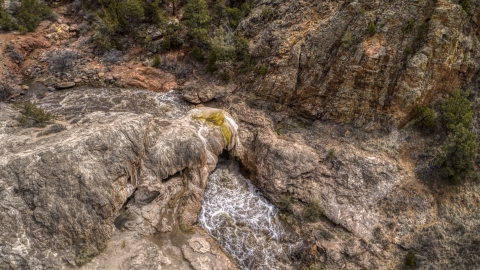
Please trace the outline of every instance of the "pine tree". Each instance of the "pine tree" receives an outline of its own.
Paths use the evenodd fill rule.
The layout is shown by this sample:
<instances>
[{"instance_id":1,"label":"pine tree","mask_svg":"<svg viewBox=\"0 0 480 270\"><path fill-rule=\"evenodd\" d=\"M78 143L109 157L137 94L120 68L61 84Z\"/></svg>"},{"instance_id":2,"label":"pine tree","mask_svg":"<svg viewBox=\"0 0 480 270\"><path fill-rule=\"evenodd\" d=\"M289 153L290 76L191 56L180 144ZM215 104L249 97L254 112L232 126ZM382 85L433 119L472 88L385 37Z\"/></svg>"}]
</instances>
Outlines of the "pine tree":
<instances>
[{"instance_id":1,"label":"pine tree","mask_svg":"<svg viewBox=\"0 0 480 270\"><path fill-rule=\"evenodd\" d=\"M211 19L208 10L208 6L205 0L188 0L188 3L185 5L183 18L188 28L190 36L192 37L195 44L200 45L204 45L208 43L208 30L207 28L210 23Z\"/></svg>"}]
</instances>

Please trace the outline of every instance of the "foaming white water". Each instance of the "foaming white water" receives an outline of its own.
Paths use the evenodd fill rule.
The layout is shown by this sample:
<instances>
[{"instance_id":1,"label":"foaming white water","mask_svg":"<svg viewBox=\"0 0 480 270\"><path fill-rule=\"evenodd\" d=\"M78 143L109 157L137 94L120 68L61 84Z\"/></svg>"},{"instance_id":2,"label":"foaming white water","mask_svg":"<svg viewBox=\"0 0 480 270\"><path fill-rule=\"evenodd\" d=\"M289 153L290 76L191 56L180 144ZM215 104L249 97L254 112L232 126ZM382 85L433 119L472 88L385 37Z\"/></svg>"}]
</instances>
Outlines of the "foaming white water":
<instances>
[{"instance_id":1,"label":"foaming white water","mask_svg":"<svg viewBox=\"0 0 480 270\"><path fill-rule=\"evenodd\" d=\"M210 175L201 211L199 215L199 221L201 225L219 244L228 253L245 269L291 269L289 258L290 251L292 244L288 242L291 235L285 230L278 216L278 211L276 207L264 199L259 190L238 172L238 163L230 162L228 166L224 164L219 165L215 171Z\"/></svg>"}]
</instances>

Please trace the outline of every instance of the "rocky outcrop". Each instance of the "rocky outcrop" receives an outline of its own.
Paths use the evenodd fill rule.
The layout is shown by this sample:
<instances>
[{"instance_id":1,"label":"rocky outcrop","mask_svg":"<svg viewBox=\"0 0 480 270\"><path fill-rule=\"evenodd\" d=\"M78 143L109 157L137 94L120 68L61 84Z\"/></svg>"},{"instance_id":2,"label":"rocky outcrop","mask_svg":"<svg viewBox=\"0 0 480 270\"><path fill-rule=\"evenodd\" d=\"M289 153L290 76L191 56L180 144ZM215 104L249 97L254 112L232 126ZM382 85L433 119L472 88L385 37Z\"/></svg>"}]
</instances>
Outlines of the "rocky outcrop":
<instances>
[{"instance_id":1,"label":"rocky outcrop","mask_svg":"<svg viewBox=\"0 0 480 270\"><path fill-rule=\"evenodd\" d=\"M182 91L183 99L188 102L194 104L199 104L208 102L214 99L224 98L228 90L224 87L218 86L212 86L198 81L194 81L188 83L182 87Z\"/></svg>"},{"instance_id":2,"label":"rocky outcrop","mask_svg":"<svg viewBox=\"0 0 480 270\"><path fill-rule=\"evenodd\" d=\"M479 69L480 57L478 53L480 44L476 27L478 5L472 3L470 10L466 13L456 1L395 1L383 2L367 0L353 1L324 1L313 3L306 1L279 1L261 2L246 20L240 23L239 30L251 39L250 53L269 68L266 76L241 75L237 81L243 90L267 101L290 108L296 113L318 119L331 119L341 123L354 123L356 127L379 128L383 125L393 125L407 116L417 104L427 104L438 94L452 91L468 84ZM272 9L272 19L265 18L262 12L269 5Z\"/></svg>"},{"instance_id":3,"label":"rocky outcrop","mask_svg":"<svg viewBox=\"0 0 480 270\"><path fill-rule=\"evenodd\" d=\"M239 120L239 136L244 150L240 156L243 164L248 169L250 178L269 200L284 210L284 219L294 227L309 242L310 248L304 258L319 262L327 269L360 269L364 267L371 269L403 269L405 255L409 250L417 254L417 266L424 269L463 268L467 269L479 267L475 255L477 239L476 234L479 224L476 218L478 211L474 204L477 200L480 184L471 182L462 187L452 188L444 185L436 186L429 181L442 182L437 179L421 180L416 172L416 163L420 164L425 157L415 159L416 151L421 151L426 144L435 145L427 138L416 135L411 129L395 130L389 133L379 132L366 133L350 125L341 126L333 123L315 121L311 125L281 113L270 112L270 116L241 102L234 105L228 104L232 115ZM306 218L306 208L316 201L323 212L323 217L314 222ZM457 238L458 245L452 243Z\"/></svg>"},{"instance_id":4,"label":"rocky outcrop","mask_svg":"<svg viewBox=\"0 0 480 270\"><path fill-rule=\"evenodd\" d=\"M58 269L67 266L81 265L108 246L108 240L116 231L127 229L142 234L150 234L160 231L167 232L178 227L184 231L191 231L201 204L209 172L215 168L217 157L224 150L233 150L237 145L236 125L227 113L218 109L202 108L187 112L176 96L162 96L142 91L109 89L86 90L53 93L36 104L52 112L65 128L56 133L44 135L43 128L24 128L18 124L19 112L10 105L2 104L0 135L0 192L2 199L0 203L0 223L2 227L0 241L0 268L26 269Z\"/></svg>"}]
</instances>

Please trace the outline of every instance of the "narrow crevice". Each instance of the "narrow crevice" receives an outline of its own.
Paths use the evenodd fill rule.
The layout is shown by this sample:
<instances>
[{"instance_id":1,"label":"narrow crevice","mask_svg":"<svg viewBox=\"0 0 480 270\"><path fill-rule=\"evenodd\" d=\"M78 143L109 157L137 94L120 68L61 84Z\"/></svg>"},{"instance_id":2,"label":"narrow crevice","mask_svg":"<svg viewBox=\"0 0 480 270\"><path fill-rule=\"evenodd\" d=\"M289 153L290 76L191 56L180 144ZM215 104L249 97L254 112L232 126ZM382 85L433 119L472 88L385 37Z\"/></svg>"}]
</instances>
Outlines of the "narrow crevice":
<instances>
[{"instance_id":1,"label":"narrow crevice","mask_svg":"<svg viewBox=\"0 0 480 270\"><path fill-rule=\"evenodd\" d=\"M128 197L127 198L125 202L122 206L121 209L127 210L128 208L127 206L129 202L133 199L134 199L135 192L139 189L137 188L136 187L132 194Z\"/></svg>"}]
</instances>

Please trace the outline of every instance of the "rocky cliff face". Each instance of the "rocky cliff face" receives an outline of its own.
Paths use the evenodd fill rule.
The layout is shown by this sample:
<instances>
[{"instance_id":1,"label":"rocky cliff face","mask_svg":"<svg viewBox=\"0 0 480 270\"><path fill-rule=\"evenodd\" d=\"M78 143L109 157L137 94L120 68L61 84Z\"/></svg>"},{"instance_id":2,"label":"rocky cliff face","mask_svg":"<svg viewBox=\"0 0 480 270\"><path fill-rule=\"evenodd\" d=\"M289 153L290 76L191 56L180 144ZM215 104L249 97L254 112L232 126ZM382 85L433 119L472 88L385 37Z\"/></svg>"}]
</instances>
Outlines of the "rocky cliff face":
<instances>
[{"instance_id":1,"label":"rocky cliff face","mask_svg":"<svg viewBox=\"0 0 480 270\"><path fill-rule=\"evenodd\" d=\"M241 160L250 173L250 178L263 192L268 199L284 210L284 217L309 243L310 250L304 257L306 262L319 262L327 269L404 269L406 252L410 251L416 254L418 269L477 268L480 261L475 254L478 250L478 192L480 187L479 183L467 183L463 186L453 187L440 181L438 175L423 177L421 165L432 158L424 150L425 145L432 148L436 144L431 138L420 136L411 128L386 132L364 132L351 125L338 125L330 122L316 121L310 125L281 113L265 114L262 110L249 108L245 103L240 102L234 106L228 105L232 114L239 122L239 135L244 150L241 156ZM312 202L318 202L323 211L323 218L309 221L306 210Z\"/></svg>"},{"instance_id":2,"label":"rocky cliff face","mask_svg":"<svg viewBox=\"0 0 480 270\"><path fill-rule=\"evenodd\" d=\"M81 90L53 94L37 103L53 112L58 117L57 125L63 125L62 129L42 128L25 128L18 124L19 111L10 105L2 104L1 115L0 172L1 216L0 268L27 269L56 269L83 264L106 247L106 241L120 229L126 228L139 234L148 235L158 231L169 232L178 227L183 230L195 231L191 226L196 220L209 172L215 168L217 157L224 149L233 151L237 144L236 126L227 113L217 109L202 108L187 112L184 105L174 100L174 96L158 95L142 91L104 89L100 90ZM169 266L169 259L161 254L150 241L140 240L131 249L143 250L142 241L153 251L147 257L160 261ZM218 249L205 264L220 256L218 262L234 267ZM127 252L126 263L132 264L131 257L143 255ZM187 245L188 259L198 259ZM140 261L138 267L147 262Z\"/></svg>"},{"instance_id":3,"label":"rocky cliff face","mask_svg":"<svg viewBox=\"0 0 480 270\"><path fill-rule=\"evenodd\" d=\"M242 76L241 85L244 90L284 108L290 108L302 115L324 120L331 119L341 123L353 123L356 127L373 128L377 129L384 125L397 123L408 115L417 104L427 104L440 93L449 92L458 88L468 86L477 73L479 65L479 38L477 28L478 1L471 1L471 9L466 13L456 1L379 1L362 0L358 1L262 1L251 15L239 25L239 29L251 38L250 48L252 55L268 67L267 76ZM271 20L263 18L261 11L266 6L272 7L273 15Z\"/></svg>"}]
</instances>

